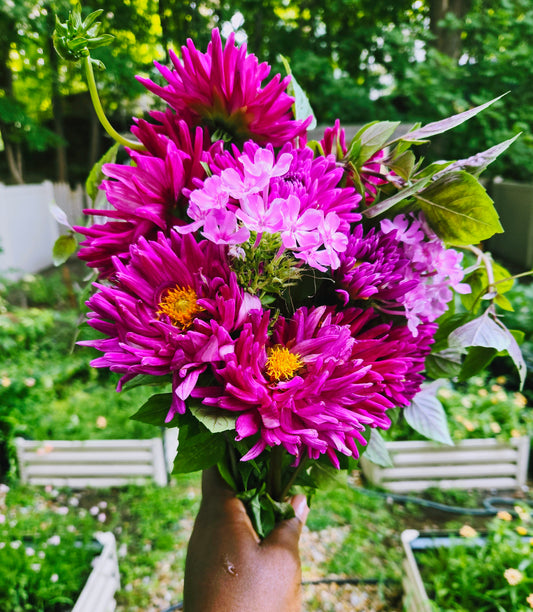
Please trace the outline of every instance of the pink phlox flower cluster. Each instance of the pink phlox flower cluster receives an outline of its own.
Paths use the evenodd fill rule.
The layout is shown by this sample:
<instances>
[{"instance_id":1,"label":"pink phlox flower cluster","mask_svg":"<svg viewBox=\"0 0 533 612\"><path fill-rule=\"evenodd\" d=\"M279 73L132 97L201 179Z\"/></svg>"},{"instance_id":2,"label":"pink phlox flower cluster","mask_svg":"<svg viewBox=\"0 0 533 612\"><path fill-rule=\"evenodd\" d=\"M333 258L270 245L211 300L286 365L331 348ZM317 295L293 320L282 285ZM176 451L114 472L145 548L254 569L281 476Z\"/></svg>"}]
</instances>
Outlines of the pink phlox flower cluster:
<instances>
[{"instance_id":1,"label":"pink phlox flower cluster","mask_svg":"<svg viewBox=\"0 0 533 612\"><path fill-rule=\"evenodd\" d=\"M470 289L469 285L461 282L465 273L461 266L462 254L452 249L447 249L443 243L429 228L421 212L418 217L398 215L392 220L386 219L381 222L381 232L394 235L409 263L405 268L404 276L405 280L417 280L416 284L399 298L399 302L403 305L410 329L414 335L420 322L433 322L446 311L448 302L452 299L454 290L459 293L468 293Z\"/></svg>"},{"instance_id":2,"label":"pink phlox flower cluster","mask_svg":"<svg viewBox=\"0 0 533 612\"><path fill-rule=\"evenodd\" d=\"M294 252L295 257L320 270L335 269L340 265L339 254L345 250L348 243L347 233L351 222L360 220L360 216L355 210L360 199L353 189L337 187L342 173L331 160L313 159L311 150L303 152L286 145L276 157L272 147L262 148L251 142L247 142L243 153L232 156L228 153L217 157L214 169L217 173L206 179L201 187L189 193L190 203L188 213L193 222L177 230L183 233L202 230L204 237L218 244L236 245L248 241L251 232L256 232L259 241L262 233L280 234L283 249L289 249Z\"/></svg>"}]
</instances>

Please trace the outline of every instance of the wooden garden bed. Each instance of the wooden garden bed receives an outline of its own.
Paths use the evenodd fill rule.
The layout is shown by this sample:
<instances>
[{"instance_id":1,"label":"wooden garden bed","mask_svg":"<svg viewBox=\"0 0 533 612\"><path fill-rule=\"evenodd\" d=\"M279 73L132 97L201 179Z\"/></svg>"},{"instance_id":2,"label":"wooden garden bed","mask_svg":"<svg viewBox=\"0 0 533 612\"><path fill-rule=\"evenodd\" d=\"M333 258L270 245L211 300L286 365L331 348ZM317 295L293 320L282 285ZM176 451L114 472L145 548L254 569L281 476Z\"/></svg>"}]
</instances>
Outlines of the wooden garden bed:
<instances>
[{"instance_id":1,"label":"wooden garden bed","mask_svg":"<svg viewBox=\"0 0 533 612\"><path fill-rule=\"evenodd\" d=\"M73 488L121 486L132 483L142 483L152 480L161 485L166 485L177 446L177 429L167 429L164 437L145 440L101 440L69 441L61 440L33 441L17 438L16 445L19 470L21 480L30 484L37 485L67 486Z\"/></svg>"},{"instance_id":2,"label":"wooden garden bed","mask_svg":"<svg viewBox=\"0 0 533 612\"><path fill-rule=\"evenodd\" d=\"M512 489L526 485L530 443L528 436L502 442L494 439L482 439L464 440L451 447L427 441L403 441L387 442L386 446L393 462L393 467L384 468L372 463L363 456L360 461L362 470L366 478L376 485L396 493L421 491L431 487L466 489L474 488L487 489Z\"/></svg>"},{"instance_id":3,"label":"wooden garden bed","mask_svg":"<svg viewBox=\"0 0 533 612\"><path fill-rule=\"evenodd\" d=\"M120 579L116 546L114 535L109 532L96 533L96 538L103 547L101 553L93 560L93 569L82 591L73 608L72 612L113 612L116 608L115 593L120 587Z\"/></svg>"}]
</instances>

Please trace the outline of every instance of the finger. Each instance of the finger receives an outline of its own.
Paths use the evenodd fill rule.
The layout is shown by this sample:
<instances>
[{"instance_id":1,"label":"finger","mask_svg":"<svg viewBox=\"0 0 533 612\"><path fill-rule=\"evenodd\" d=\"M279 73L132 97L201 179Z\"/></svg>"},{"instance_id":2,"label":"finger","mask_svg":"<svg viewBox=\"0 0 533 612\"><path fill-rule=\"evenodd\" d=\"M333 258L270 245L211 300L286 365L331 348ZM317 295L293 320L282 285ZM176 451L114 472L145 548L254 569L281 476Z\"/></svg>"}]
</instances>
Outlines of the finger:
<instances>
[{"instance_id":1,"label":"finger","mask_svg":"<svg viewBox=\"0 0 533 612\"><path fill-rule=\"evenodd\" d=\"M280 547L297 555L298 553L299 540L303 526L309 513L309 509L305 495L298 495L289 500L295 511L295 517L290 519L285 520L278 524L270 534L263 541L262 546L267 547Z\"/></svg>"}]
</instances>

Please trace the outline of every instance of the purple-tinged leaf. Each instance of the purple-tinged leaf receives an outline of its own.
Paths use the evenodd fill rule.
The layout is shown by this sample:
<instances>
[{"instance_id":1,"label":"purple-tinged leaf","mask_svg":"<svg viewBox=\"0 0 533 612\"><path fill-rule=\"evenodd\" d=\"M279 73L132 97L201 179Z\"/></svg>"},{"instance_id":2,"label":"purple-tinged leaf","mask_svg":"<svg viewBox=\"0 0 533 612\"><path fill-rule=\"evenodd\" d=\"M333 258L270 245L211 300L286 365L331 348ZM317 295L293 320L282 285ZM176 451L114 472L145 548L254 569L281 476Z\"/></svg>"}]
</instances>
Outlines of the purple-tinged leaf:
<instances>
[{"instance_id":1,"label":"purple-tinged leaf","mask_svg":"<svg viewBox=\"0 0 533 612\"><path fill-rule=\"evenodd\" d=\"M463 123L488 107L505 95L503 94L481 105L439 121L430 123L420 128L401 136L401 140L413 142L414 141L422 141L430 137L447 131Z\"/></svg>"}]
</instances>

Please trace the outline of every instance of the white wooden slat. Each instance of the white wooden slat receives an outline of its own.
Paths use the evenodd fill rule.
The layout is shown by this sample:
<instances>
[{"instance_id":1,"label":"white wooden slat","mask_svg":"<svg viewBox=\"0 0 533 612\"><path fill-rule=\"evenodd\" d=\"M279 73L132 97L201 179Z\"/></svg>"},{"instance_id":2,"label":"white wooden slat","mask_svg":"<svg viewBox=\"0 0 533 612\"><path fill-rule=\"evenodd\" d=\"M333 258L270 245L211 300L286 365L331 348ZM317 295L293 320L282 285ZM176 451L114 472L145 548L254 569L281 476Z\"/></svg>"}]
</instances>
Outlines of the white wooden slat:
<instances>
[{"instance_id":1,"label":"white wooden slat","mask_svg":"<svg viewBox=\"0 0 533 612\"><path fill-rule=\"evenodd\" d=\"M510 447L508 448L502 448L483 450L479 448L473 449L464 449L459 448L445 451L428 453L416 452L397 452L394 456L394 466L420 465L422 463L426 465L433 464L447 464L490 463L511 462L516 463L518 458L518 453L516 449Z\"/></svg>"},{"instance_id":2,"label":"white wooden slat","mask_svg":"<svg viewBox=\"0 0 533 612\"><path fill-rule=\"evenodd\" d=\"M94 562L93 569L72 611L73 612L112 612L116 609L115 593L120 587L120 578L115 539L111 532L97 534L97 538L103 545L103 550L99 556Z\"/></svg>"},{"instance_id":3,"label":"white wooden slat","mask_svg":"<svg viewBox=\"0 0 533 612\"><path fill-rule=\"evenodd\" d=\"M22 449L38 449L38 448L55 450L59 451L63 449L72 450L92 450L96 451L100 449L113 448L130 448L134 449L143 448L152 448L152 439L122 439L84 440L76 441L68 440L51 440L37 441L18 438L18 443Z\"/></svg>"},{"instance_id":4,"label":"white wooden slat","mask_svg":"<svg viewBox=\"0 0 533 612\"><path fill-rule=\"evenodd\" d=\"M381 474L382 478L389 480L393 480L425 478L432 478L437 479L442 478L483 477L515 475L516 471L516 464L470 464L468 465L423 465L404 467L385 468Z\"/></svg>"},{"instance_id":5,"label":"white wooden slat","mask_svg":"<svg viewBox=\"0 0 533 612\"><path fill-rule=\"evenodd\" d=\"M143 485L149 480L145 477L121 477L123 478L116 477L112 478L100 477L93 478L89 477L75 478L77 477L32 477L28 482L33 485L41 486L68 487L73 489L94 488L102 488L121 487L133 484Z\"/></svg>"},{"instance_id":6,"label":"white wooden slat","mask_svg":"<svg viewBox=\"0 0 533 612\"><path fill-rule=\"evenodd\" d=\"M418 492L426 490L433 487L437 487L441 489L477 489L498 490L515 489L518 485L516 479L512 478L466 478L464 479L453 479L455 480L444 479L439 480L387 481L386 486L387 490L393 493L399 493Z\"/></svg>"},{"instance_id":7,"label":"white wooden slat","mask_svg":"<svg viewBox=\"0 0 533 612\"><path fill-rule=\"evenodd\" d=\"M132 464L139 463L150 463L152 458L152 454L149 449L140 449L137 451L126 451L108 449L104 452L101 452L96 455L92 452L88 453L73 451L54 452L39 454L34 451L26 451L22 456L24 461L29 461L33 464L45 464L68 463L75 464L89 462L92 464L96 464L100 463L104 464L112 462L115 463L128 463Z\"/></svg>"},{"instance_id":8,"label":"white wooden slat","mask_svg":"<svg viewBox=\"0 0 533 612\"><path fill-rule=\"evenodd\" d=\"M75 465L69 464L39 465L32 464L27 467L27 473L29 477L49 475L54 476L122 476L126 477L130 476L134 477L139 476L152 476L154 471L151 464L140 464L136 465L128 464L79 464Z\"/></svg>"}]
</instances>

